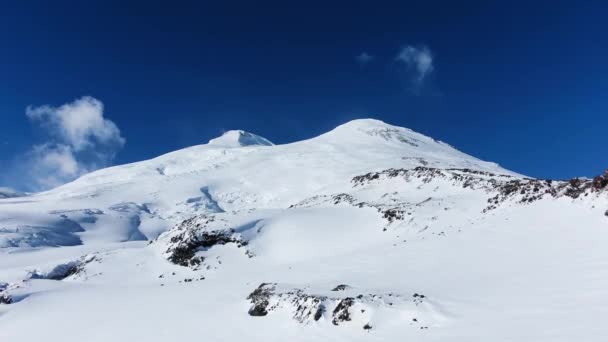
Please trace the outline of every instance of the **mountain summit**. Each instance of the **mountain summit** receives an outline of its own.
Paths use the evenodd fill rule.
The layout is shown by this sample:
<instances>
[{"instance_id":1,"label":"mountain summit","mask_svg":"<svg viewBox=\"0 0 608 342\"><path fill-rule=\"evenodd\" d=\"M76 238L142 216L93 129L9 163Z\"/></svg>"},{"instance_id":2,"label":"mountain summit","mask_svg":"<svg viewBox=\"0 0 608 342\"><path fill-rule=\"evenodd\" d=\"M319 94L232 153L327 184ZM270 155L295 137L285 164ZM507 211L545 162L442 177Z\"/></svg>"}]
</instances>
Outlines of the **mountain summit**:
<instances>
[{"instance_id":1,"label":"mountain summit","mask_svg":"<svg viewBox=\"0 0 608 342\"><path fill-rule=\"evenodd\" d=\"M267 139L257 135L247 132L240 130L231 130L225 132L222 136L210 140L209 143L211 145L215 145L225 147L235 147L256 146L254 145L263 146L272 146L273 144Z\"/></svg>"},{"instance_id":2,"label":"mountain summit","mask_svg":"<svg viewBox=\"0 0 608 342\"><path fill-rule=\"evenodd\" d=\"M588 341L580 333L594 331L597 336L608 336L608 329L595 318L602 317L608 304L608 228L608 173L592 179L557 181L528 178L471 156L423 134L367 118L349 122L317 137L280 146L245 131L230 131L204 145L193 146L144 161L99 170L50 191L0 199L0 341L56 340L81 341L95 331L94 340L129 340L164 341L205 337L230 341L276 341L291 335L293 341L343 340L532 341Z\"/></svg>"},{"instance_id":3,"label":"mountain summit","mask_svg":"<svg viewBox=\"0 0 608 342\"><path fill-rule=\"evenodd\" d=\"M27 220L6 221L4 228L16 229L19 233L0 233L0 246L43 245L64 245L98 240L119 241L138 239L152 239L165 230L187 218L217 208L224 210L240 210L246 208L282 208L319 193L334 192L349 187L352 177L374 171L396 168L432 167L437 168L462 168L508 175L517 175L493 163L483 161L459 151L448 145L408 129L387 124L379 120L361 119L351 121L315 138L283 145L273 145L268 139L240 130L231 130L205 144L182 149L148 160L95 171L67 184L40 194L31 194L27 199L0 206L0 216L3 210L22 210ZM101 229L102 224L85 224L78 233L67 229L62 224L63 217L55 213L67 210L85 210L93 207L104 212L99 222L112 218L112 228ZM26 229L17 229L18 223L33 227ZM41 213L33 203L49 210ZM115 212L122 214L116 216L106 214Z\"/></svg>"}]
</instances>

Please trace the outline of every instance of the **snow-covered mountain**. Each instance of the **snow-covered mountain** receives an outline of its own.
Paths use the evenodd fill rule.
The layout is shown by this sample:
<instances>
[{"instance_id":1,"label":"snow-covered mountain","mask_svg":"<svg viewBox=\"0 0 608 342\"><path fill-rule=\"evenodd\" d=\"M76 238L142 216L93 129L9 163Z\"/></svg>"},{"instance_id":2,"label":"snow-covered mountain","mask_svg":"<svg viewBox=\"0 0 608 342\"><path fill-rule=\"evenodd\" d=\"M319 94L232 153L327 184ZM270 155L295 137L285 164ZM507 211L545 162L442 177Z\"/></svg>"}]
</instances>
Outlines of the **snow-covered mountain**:
<instances>
[{"instance_id":1,"label":"snow-covered mountain","mask_svg":"<svg viewBox=\"0 0 608 342\"><path fill-rule=\"evenodd\" d=\"M204 336L212 340L343 340L540 341L602 340L608 333L600 320L608 303L608 253L603 246L608 242L608 174L589 180L554 181L531 179L463 153L446 144L404 128L373 120L354 120L316 138L284 145L275 145L265 138L243 131L230 131L204 145L194 146L145 161L104 169L50 191L0 200L0 314L0 340L25 341L47 338L71 341L144 340L174 340Z\"/></svg>"}]
</instances>

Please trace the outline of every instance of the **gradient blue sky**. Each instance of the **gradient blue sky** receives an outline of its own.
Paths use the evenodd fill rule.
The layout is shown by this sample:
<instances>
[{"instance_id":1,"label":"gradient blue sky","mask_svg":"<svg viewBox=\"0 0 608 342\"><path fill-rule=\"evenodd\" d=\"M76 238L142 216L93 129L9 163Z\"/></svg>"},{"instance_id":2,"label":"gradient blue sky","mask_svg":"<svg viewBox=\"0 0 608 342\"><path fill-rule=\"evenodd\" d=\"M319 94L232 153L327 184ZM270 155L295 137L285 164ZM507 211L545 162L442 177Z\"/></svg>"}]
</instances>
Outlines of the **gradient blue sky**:
<instances>
[{"instance_id":1,"label":"gradient blue sky","mask_svg":"<svg viewBox=\"0 0 608 342\"><path fill-rule=\"evenodd\" d=\"M111 162L117 164L146 159L173 150L205 142L228 129L243 129L263 136L278 144L315 136L353 118L371 117L409 128L447 142L465 152L530 176L549 178L598 175L608 165L607 140L608 120L608 1L418 1L306 2L100 1L26 1L0 5L0 161L0 185L28 189L28 180L16 166L33 146L52 139L46 129L26 116L26 106L62 105L88 94L104 103L104 117L114 122L127 142ZM416 66L396 57L409 46L419 52L427 48L432 58L432 69L422 76ZM364 52L373 57L364 63L356 58Z\"/></svg>"}]
</instances>

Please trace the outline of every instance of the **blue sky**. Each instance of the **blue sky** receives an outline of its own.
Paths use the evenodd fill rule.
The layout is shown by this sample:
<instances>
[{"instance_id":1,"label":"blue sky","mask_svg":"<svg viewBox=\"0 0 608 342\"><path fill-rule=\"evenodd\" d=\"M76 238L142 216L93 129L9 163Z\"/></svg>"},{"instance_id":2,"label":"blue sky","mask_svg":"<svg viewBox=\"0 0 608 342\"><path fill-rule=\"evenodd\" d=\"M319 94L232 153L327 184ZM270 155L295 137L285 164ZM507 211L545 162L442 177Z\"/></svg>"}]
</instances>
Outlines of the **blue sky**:
<instances>
[{"instance_id":1,"label":"blue sky","mask_svg":"<svg viewBox=\"0 0 608 342\"><path fill-rule=\"evenodd\" d=\"M263 136L278 144L316 136L352 118L371 117L409 128L447 142L465 152L533 177L566 178L599 174L608 164L607 144L608 110L608 3L600 1L530 1L322 2L182 2L133 1L41 2L2 4L0 26L0 165L0 185L27 190L48 187L74 175L103 166L141 160L184 147L205 142L228 129L243 129ZM103 120L89 131L61 130L72 109L95 110L102 106ZM67 150L77 164L66 166L64 176L42 182L35 178L57 166L56 160L46 160L48 169L34 164L51 151L62 157Z\"/></svg>"}]
</instances>

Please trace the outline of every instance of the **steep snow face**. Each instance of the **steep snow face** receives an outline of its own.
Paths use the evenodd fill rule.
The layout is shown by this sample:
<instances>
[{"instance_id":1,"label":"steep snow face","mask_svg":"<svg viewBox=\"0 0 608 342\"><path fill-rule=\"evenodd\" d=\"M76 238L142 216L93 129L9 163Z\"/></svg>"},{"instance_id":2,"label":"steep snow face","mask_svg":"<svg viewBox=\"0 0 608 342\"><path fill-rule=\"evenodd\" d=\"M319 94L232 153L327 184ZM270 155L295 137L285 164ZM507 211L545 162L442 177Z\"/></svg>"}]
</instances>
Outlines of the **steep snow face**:
<instances>
[{"instance_id":1,"label":"steep snow face","mask_svg":"<svg viewBox=\"0 0 608 342\"><path fill-rule=\"evenodd\" d=\"M68 341L190 340L201 336L222 341L273 341L288 338L294 341L397 341L604 341L608 330L600 319L605 316L608 297L608 173L591 180L552 181L527 178L467 155L446 144L407 129L372 120L354 120L318 137L286 145L269 145L234 132L206 144L177 151L146 161L100 170L49 192L0 200L0 306L0 341L34 341L45 339Z\"/></svg>"},{"instance_id":2,"label":"steep snow face","mask_svg":"<svg viewBox=\"0 0 608 342\"><path fill-rule=\"evenodd\" d=\"M263 146L272 146L273 144L267 139L251 133L240 130L231 130L226 132L221 136L217 138L211 139L209 142L210 145L215 145L225 147L233 147L256 146L254 145Z\"/></svg>"}]
</instances>

